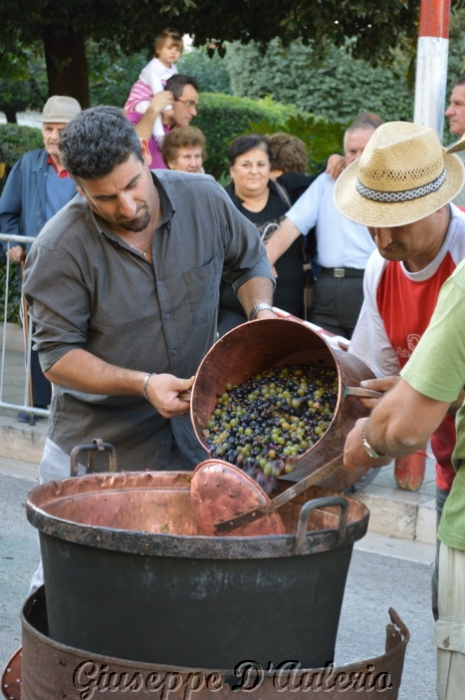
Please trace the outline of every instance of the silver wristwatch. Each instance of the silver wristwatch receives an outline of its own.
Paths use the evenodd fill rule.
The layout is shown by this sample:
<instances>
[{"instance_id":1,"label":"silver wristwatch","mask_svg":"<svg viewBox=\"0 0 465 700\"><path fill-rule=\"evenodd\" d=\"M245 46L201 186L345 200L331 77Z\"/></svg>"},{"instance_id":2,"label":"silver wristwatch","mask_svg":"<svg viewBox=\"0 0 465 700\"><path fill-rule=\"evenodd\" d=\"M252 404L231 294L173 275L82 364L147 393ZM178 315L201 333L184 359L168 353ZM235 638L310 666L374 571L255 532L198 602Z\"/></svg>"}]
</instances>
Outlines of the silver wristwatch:
<instances>
[{"instance_id":1,"label":"silver wristwatch","mask_svg":"<svg viewBox=\"0 0 465 700\"><path fill-rule=\"evenodd\" d=\"M364 448L368 455L372 458L379 459L384 458L388 455L376 452L371 446L367 440L365 435L366 427L368 422L368 418L364 424L361 433L361 442Z\"/></svg>"},{"instance_id":2,"label":"silver wristwatch","mask_svg":"<svg viewBox=\"0 0 465 700\"><path fill-rule=\"evenodd\" d=\"M252 309L249 314L248 320L250 321L255 319L258 313L263 310L267 309L272 311L273 307L267 303L260 303L255 306Z\"/></svg>"}]
</instances>

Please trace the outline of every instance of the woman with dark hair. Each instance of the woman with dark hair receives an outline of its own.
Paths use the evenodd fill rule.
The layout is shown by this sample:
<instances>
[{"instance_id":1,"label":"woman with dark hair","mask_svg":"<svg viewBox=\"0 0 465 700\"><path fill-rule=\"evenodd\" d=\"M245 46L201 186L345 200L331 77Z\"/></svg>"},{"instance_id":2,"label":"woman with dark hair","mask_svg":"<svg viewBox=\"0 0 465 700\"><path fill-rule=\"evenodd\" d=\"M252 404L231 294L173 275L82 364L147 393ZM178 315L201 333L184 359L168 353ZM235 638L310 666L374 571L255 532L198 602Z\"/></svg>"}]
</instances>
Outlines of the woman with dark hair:
<instances>
[{"instance_id":1,"label":"woman with dark hair","mask_svg":"<svg viewBox=\"0 0 465 700\"><path fill-rule=\"evenodd\" d=\"M229 160L231 183L226 187L226 191L239 211L256 226L264 242L270 238L278 227L291 205L291 201L285 189L270 179L269 139L265 136L257 134L248 134L236 138L231 145L229 151ZM302 238L294 241L292 245L279 260L276 266L277 277L274 304L278 307L302 318L303 309L304 275ZM220 294L218 329L220 335L246 321L242 308L230 285L222 282Z\"/></svg>"}]
</instances>

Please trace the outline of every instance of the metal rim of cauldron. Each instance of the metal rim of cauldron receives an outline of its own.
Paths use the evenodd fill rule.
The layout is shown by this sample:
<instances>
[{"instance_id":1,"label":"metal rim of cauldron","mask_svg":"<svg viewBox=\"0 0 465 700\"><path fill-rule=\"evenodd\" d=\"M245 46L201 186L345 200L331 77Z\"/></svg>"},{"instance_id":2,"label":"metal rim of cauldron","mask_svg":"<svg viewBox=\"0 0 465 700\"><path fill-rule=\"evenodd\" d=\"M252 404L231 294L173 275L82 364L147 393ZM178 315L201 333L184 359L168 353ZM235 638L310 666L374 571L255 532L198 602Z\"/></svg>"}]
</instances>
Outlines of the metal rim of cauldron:
<instances>
[{"instance_id":1,"label":"metal rim of cauldron","mask_svg":"<svg viewBox=\"0 0 465 700\"><path fill-rule=\"evenodd\" d=\"M83 493L89 493L88 488L90 480L105 493L104 485L108 484L116 490L129 482L135 483L143 476L147 482L152 472L120 472L104 474L91 474L58 482L50 482L34 489L27 495L26 506L28 521L41 532L52 537L86 546L113 551L150 556L207 559L260 559L309 555L352 545L364 536L368 528L369 510L355 499L347 498L348 503L354 503L365 512L360 519L349 523L342 539L337 529L308 530L305 551L297 551L297 534L271 535L256 537L230 537L194 535L180 535L165 533L152 533L84 524L64 519L48 513L33 501L47 488L62 493L66 490L67 483L72 482L74 486L78 485ZM186 472L186 482L192 473Z\"/></svg>"}]
</instances>

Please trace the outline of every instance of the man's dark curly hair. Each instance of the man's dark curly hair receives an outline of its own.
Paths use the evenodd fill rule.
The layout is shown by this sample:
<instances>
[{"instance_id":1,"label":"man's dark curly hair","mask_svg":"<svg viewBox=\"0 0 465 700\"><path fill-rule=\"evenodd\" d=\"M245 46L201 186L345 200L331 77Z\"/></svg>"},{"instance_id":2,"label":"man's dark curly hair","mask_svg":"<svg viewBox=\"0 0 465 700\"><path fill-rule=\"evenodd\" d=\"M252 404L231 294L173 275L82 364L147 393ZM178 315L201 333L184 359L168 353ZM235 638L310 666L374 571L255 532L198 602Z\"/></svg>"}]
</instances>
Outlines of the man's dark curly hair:
<instances>
[{"instance_id":1,"label":"man's dark curly hair","mask_svg":"<svg viewBox=\"0 0 465 700\"><path fill-rule=\"evenodd\" d=\"M116 166L126 162L132 153L143 163L140 142L133 126L116 107L100 106L83 111L66 126L61 133L59 144L62 162L67 171L76 179L90 180L104 177L112 172Z\"/></svg>"}]
</instances>

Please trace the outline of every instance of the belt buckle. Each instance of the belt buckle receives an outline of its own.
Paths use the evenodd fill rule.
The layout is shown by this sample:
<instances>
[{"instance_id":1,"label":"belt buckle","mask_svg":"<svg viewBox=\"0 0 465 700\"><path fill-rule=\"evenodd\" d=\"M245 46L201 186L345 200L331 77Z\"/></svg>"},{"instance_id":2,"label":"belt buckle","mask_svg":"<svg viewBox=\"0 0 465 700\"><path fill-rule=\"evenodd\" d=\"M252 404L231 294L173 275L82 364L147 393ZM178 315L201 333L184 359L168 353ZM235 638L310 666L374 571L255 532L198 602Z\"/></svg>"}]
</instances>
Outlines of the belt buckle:
<instances>
[{"instance_id":1,"label":"belt buckle","mask_svg":"<svg viewBox=\"0 0 465 700\"><path fill-rule=\"evenodd\" d=\"M344 278L345 276L345 268L334 268L334 277L339 278Z\"/></svg>"}]
</instances>

